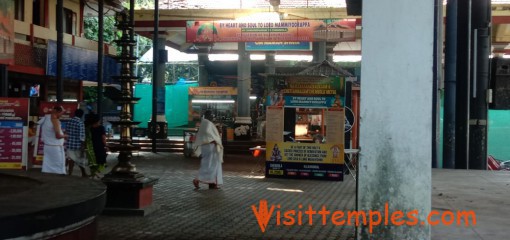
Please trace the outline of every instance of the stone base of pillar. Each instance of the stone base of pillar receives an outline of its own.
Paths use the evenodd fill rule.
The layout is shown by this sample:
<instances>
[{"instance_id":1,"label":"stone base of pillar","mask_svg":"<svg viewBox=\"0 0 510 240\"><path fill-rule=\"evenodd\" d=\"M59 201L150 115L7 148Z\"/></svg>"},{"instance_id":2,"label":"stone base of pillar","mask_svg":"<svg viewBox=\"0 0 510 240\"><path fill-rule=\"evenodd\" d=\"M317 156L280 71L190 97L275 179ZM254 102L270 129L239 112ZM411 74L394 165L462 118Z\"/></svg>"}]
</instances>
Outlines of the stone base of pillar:
<instances>
[{"instance_id":1,"label":"stone base of pillar","mask_svg":"<svg viewBox=\"0 0 510 240\"><path fill-rule=\"evenodd\" d=\"M133 180L124 179L106 178L101 179L107 187L107 202L102 214L111 215L125 215L144 216L156 211L159 207L152 204L153 202L153 186L157 183L158 179L144 177L140 179L131 179Z\"/></svg>"},{"instance_id":2,"label":"stone base of pillar","mask_svg":"<svg viewBox=\"0 0 510 240\"><path fill-rule=\"evenodd\" d=\"M252 121L250 117L237 117L234 123L234 140L251 140L252 128Z\"/></svg>"},{"instance_id":3,"label":"stone base of pillar","mask_svg":"<svg viewBox=\"0 0 510 240\"><path fill-rule=\"evenodd\" d=\"M167 139L168 135L168 126L167 122L161 122L160 121L156 122L157 126L156 127L156 131L155 138L158 139ZM148 138L153 138L153 134L154 135L152 130L153 122L151 121L149 121L148 126L148 135L147 133Z\"/></svg>"}]
</instances>

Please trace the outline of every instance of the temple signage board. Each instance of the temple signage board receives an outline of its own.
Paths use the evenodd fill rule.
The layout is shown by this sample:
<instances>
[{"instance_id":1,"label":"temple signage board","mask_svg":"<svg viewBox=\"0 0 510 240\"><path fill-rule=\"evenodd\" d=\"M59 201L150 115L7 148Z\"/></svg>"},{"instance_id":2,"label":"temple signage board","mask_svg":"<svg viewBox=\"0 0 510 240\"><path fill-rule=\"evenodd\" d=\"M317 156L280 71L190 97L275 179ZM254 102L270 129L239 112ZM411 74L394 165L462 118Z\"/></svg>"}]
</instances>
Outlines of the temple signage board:
<instances>
[{"instance_id":1,"label":"temple signage board","mask_svg":"<svg viewBox=\"0 0 510 240\"><path fill-rule=\"evenodd\" d=\"M345 77L341 76L273 76L271 81L266 82L265 94L266 116L266 177L343 181L344 171L344 146L345 110L344 106L345 92ZM290 134L290 138L281 137Z\"/></svg>"},{"instance_id":2,"label":"temple signage board","mask_svg":"<svg viewBox=\"0 0 510 240\"><path fill-rule=\"evenodd\" d=\"M28 129L24 126L28 125L27 121L29 113L29 98L2 98L0 100L0 169L22 169L23 153L27 151L24 142L26 138Z\"/></svg>"},{"instance_id":3,"label":"temple signage board","mask_svg":"<svg viewBox=\"0 0 510 240\"><path fill-rule=\"evenodd\" d=\"M225 20L215 21L187 21L186 28L186 42L191 43L231 42L304 42L327 41L334 42L351 41L355 41L356 19L327 19L323 20L283 20L275 22L265 22L229 21Z\"/></svg>"}]
</instances>

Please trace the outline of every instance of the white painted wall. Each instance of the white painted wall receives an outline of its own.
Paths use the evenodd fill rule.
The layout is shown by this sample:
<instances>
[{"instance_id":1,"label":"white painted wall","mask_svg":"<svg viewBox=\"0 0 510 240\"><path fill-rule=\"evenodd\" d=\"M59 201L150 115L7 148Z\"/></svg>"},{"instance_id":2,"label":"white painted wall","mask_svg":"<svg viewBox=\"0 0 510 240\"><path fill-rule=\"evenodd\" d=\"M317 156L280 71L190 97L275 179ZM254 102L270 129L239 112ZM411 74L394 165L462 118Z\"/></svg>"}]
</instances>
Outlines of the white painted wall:
<instances>
[{"instance_id":1,"label":"white painted wall","mask_svg":"<svg viewBox=\"0 0 510 240\"><path fill-rule=\"evenodd\" d=\"M433 46L434 2L427 0L363 0L363 11L361 89L360 157L359 182L359 198L358 202L360 210L379 210L384 212L384 204L388 201L390 213L397 210L406 211L417 209L420 213L419 220L424 221L431 207L431 177L432 117ZM419 226L375 226L372 235L367 235L368 229L362 228L358 239L430 239L430 227L418 225Z\"/></svg>"}]
</instances>

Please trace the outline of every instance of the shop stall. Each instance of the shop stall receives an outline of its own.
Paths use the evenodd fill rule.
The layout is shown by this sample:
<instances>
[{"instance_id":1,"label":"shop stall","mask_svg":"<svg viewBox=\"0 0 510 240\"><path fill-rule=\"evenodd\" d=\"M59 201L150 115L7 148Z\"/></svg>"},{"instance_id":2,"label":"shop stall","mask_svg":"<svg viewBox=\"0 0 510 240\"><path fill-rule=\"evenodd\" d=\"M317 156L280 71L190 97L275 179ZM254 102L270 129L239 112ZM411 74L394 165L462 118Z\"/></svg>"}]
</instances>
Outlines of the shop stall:
<instances>
[{"instance_id":1,"label":"shop stall","mask_svg":"<svg viewBox=\"0 0 510 240\"><path fill-rule=\"evenodd\" d=\"M351 74L327 62L320 64L295 75L270 75L266 81L267 94L266 99L266 164L265 177L273 177L335 180L339 181L343 180L344 169L345 123L345 78Z\"/></svg>"},{"instance_id":2,"label":"shop stall","mask_svg":"<svg viewBox=\"0 0 510 240\"><path fill-rule=\"evenodd\" d=\"M211 110L215 118L215 122L219 127L220 131L223 135L224 140L233 140L233 124L236 113L237 88L231 87L190 87L188 90L189 97L188 112L188 120L191 126L196 126L200 123L202 114L207 110Z\"/></svg>"}]
</instances>

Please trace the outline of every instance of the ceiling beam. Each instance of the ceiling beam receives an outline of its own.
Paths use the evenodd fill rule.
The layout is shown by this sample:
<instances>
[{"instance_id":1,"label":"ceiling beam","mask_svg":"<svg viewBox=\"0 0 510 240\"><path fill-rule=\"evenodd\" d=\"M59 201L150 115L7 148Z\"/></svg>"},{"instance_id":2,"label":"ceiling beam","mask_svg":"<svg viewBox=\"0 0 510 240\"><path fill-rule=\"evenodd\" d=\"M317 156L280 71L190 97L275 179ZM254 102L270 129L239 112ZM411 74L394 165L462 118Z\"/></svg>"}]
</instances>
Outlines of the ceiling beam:
<instances>
[{"instance_id":1,"label":"ceiling beam","mask_svg":"<svg viewBox=\"0 0 510 240\"><path fill-rule=\"evenodd\" d=\"M263 13L272 12L265 9L188 9L167 9L165 10L160 10L160 20L164 21L165 20L234 20L241 17L245 17L257 13ZM285 20L309 20L332 19L355 18L359 18L361 17L348 16L345 8L294 8L290 9L280 9L278 12L282 14ZM149 21L153 19L154 11L152 10L135 10L135 21Z\"/></svg>"}]
</instances>

